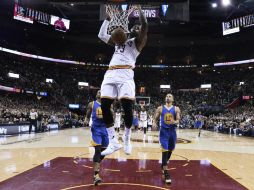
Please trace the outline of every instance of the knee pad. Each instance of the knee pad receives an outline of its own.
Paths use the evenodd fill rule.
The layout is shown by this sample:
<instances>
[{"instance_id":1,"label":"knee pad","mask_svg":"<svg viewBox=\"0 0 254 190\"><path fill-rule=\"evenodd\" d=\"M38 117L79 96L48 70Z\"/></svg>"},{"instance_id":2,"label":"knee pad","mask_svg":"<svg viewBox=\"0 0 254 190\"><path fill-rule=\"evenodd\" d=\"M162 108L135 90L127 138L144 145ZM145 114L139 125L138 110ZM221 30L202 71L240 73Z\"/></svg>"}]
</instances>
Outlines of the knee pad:
<instances>
[{"instance_id":1,"label":"knee pad","mask_svg":"<svg viewBox=\"0 0 254 190\"><path fill-rule=\"evenodd\" d=\"M121 102L125 115L124 114L124 119L126 127L129 128L132 126L133 114L133 100L126 99L122 99Z\"/></svg>"},{"instance_id":2,"label":"knee pad","mask_svg":"<svg viewBox=\"0 0 254 190\"><path fill-rule=\"evenodd\" d=\"M102 112L104 123L108 126L113 124L114 123L113 116L111 112L111 106L114 100L105 98L102 98L101 101L101 106Z\"/></svg>"}]
</instances>

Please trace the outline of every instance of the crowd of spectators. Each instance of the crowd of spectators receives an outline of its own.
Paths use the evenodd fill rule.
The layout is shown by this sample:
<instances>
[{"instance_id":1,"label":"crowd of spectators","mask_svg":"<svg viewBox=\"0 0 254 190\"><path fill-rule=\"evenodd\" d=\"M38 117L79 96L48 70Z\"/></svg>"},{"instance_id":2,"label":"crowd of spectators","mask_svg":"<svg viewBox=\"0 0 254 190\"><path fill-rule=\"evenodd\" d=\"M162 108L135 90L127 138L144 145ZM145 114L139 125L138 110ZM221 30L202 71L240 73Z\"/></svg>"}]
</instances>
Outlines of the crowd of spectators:
<instances>
[{"instance_id":1,"label":"crowd of spectators","mask_svg":"<svg viewBox=\"0 0 254 190\"><path fill-rule=\"evenodd\" d=\"M232 133L246 135L250 135L250 129L253 128L253 103L248 105L225 111L224 107L236 99L243 96L254 96L254 77L252 68L244 67L246 68L238 67L217 69L213 68L164 69L144 68L138 67L135 71L135 76L137 95L151 97L150 114L157 107L163 103L165 94L160 88L160 84L170 84L172 89L169 91L175 95L175 104L181 108L182 112L182 126L189 127L193 127L194 117L196 113L200 111L207 116L206 125L206 129L226 133ZM0 91L0 123L12 123L29 121L29 113L32 108L36 109L41 118L46 122L56 118L62 122L68 113L68 104L79 104L83 110L81 117L76 116L75 120L82 124L82 115L84 115L86 106L94 97L101 84L103 77L107 67L61 64L51 63L0 52L0 62L1 66L0 73L0 85L21 89L21 93ZM25 94L26 90L37 92L48 92L48 97L43 97L33 94ZM77 82L88 82L91 88L80 88ZM205 90L200 89L200 84L212 84L212 89ZM9 72L18 73L20 76L19 80L8 77ZM46 78L53 79L53 83L46 83ZM145 91L140 91L141 87L145 87ZM243 81L245 85L238 85ZM218 111L210 111L214 109Z\"/></svg>"},{"instance_id":2,"label":"crowd of spectators","mask_svg":"<svg viewBox=\"0 0 254 190\"><path fill-rule=\"evenodd\" d=\"M235 109L225 111L225 113L222 113L216 116L214 115L209 116L207 119L206 127L208 130L212 130L217 132L231 134L247 136L254 136L254 111L253 106L247 105L243 106L242 106Z\"/></svg>"}]
</instances>

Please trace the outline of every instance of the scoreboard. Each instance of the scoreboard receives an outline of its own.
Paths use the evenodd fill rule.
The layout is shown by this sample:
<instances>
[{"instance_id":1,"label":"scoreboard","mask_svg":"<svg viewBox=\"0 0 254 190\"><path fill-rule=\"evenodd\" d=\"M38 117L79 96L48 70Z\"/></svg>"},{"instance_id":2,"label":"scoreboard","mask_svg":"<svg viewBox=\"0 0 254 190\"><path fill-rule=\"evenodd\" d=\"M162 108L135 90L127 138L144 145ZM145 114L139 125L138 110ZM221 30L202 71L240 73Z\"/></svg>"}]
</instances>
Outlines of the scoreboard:
<instances>
[{"instance_id":1,"label":"scoreboard","mask_svg":"<svg viewBox=\"0 0 254 190\"><path fill-rule=\"evenodd\" d=\"M236 18L222 23L223 33L223 35L226 35L235 33L240 32L241 29L253 26L254 24L254 14L250 14L245 16Z\"/></svg>"},{"instance_id":2,"label":"scoreboard","mask_svg":"<svg viewBox=\"0 0 254 190\"><path fill-rule=\"evenodd\" d=\"M69 30L70 26L70 20L61 18L53 15L48 14L44 12L39 11L34 9L23 7L15 3L14 10L14 16L13 18L20 21L26 22L31 24L38 23L46 25L50 25L54 27L57 31L65 32Z\"/></svg>"},{"instance_id":3,"label":"scoreboard","mask_svg":"<svg viewBox=\"0 0 254 190\"><path fill-rule=\"evenodd\" d=\"M17 4L15 4L14 11L14 19L26 22L33 24L34 22L35 21L40 22L40 23L48 25L50 22L50 15L46 13L29 8L23 7Z\"/></svg>"}]
</instances>

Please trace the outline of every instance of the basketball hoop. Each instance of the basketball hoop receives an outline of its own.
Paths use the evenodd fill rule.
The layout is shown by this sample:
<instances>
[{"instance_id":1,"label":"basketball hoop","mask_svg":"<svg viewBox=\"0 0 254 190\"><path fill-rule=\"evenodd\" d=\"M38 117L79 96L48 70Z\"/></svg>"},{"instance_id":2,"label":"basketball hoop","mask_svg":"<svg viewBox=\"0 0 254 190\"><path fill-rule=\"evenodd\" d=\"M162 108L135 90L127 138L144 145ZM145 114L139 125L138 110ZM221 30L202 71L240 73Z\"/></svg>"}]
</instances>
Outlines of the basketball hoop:
<instances>
[{"instance_id":1,"label":"basketball hoop","mask_svg":"<svg viewBox=\"0 0 254 190\"><path fill-rule=\"evenodd\" d=\"M129 23L129 19L128 19L130 14L135 10L135 6L131 5L109 4L111 5L106 5L106 13L110 16L111 20L109 24L108 31L108 32L110 35L112 31L117 28L120 27L124 30L125 33L129 33L128 25Z\"/></svg>"},{"instance_id":2,"label":"basketball hoop","mask_svg":"<svg viewBox=\"0 0 254 190\"><path fill-rule=\"evenodd\" d=\"M140 99L139 104L141 108L145 106L145 101L141 100Z\"/></svg>"},{"instance_id":3,"label":"basketball hoop","mask_svg":"<svg viewBox=\"0 0 254 190\"><path fill-rule=\"evenodd\" d=\"M150 97L136 96L136 100L135 105L138 106L138 105L142 107L146 106L150 106Z\"/></svg>"}]
</instances>

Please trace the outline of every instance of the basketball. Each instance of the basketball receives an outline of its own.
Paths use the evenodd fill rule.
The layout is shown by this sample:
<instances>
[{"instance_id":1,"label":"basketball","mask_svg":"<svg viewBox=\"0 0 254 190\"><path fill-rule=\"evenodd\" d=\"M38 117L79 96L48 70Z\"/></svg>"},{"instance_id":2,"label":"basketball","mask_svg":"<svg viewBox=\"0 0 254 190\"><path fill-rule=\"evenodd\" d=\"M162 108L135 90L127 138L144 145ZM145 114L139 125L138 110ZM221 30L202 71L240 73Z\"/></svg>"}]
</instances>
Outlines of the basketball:
<instances>
[{"instance_id":1,"label":"basketball","mask_svg":"<svg viewBox=\"0 0 254 190\"><path fill-rule=\"evenodd\" d=\"M118 45L122 45L126 42L127 38L127 36L123 29L121 28L117 28L114 30L113 31L111 35L111 37L114 43Z\"/></svg>"}]
</instances>

